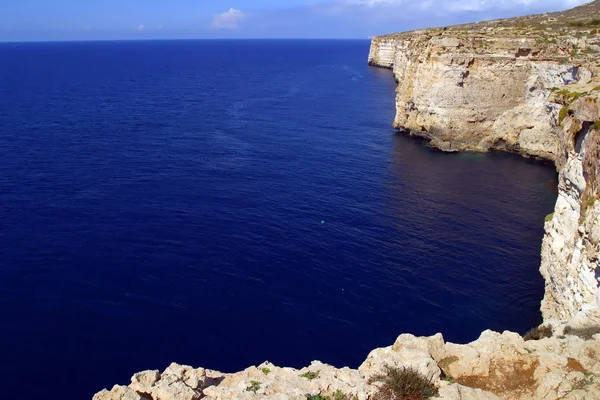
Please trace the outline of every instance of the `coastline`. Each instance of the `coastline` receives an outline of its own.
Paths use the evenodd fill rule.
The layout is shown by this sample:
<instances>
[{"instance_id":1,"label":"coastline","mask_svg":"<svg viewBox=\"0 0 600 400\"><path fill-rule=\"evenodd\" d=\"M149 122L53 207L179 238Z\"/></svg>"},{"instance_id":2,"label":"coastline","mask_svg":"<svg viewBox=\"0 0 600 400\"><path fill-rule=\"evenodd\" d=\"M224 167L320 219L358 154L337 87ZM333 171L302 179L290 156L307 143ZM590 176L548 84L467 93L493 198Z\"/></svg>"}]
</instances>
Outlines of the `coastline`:
<instances>
[{"instance_id":1,"label":"coastline","mask_svg":"<svg viewBox=\"0 0 600 400\"><path fill-rule=\"evenodd\" d=\"M505 151L554 163L559 174L559 194L554 213L546 218L540 270L547 284L541 307L545 329L536 330L526 337L510 332L484 331L478 340L463 346L446 342L441 334L429 337L401 334L392 346L373 350L359 369L337 368L316 361L304 369L281 368L267 362L233 374L172 364L164 371L145 371L134 375L129 386L117 386L94 395L94 400L249 399L305 399L315 395L322 399L341 393L347 398L365 400L376 399L378 387L370 381L388 366L413 368L431 379L439 390L439 399L465 400L476 399L600 399L600 293L598 287L600 240L600 168L600 84L597 78L598 66L586 57L571 56L574 41L581 50L597 46L598 40L562 33L558 43L540 41L525 32L502 29L499 34L491 34L486 23L486 30L458 29L454 30L432 29L373 38L369 65L391 69L398 84L394 125L399 130L428 140L432 146L444 151Z\"/></svg>"}]
</instances>

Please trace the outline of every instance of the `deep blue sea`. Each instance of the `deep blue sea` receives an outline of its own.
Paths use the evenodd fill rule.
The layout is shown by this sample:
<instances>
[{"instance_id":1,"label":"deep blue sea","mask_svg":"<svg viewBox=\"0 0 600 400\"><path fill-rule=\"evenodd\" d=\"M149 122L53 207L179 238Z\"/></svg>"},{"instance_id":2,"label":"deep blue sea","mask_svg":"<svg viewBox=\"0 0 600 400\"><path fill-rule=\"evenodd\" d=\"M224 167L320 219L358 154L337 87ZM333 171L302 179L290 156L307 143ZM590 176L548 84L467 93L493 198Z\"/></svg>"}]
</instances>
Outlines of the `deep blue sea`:
<instances>
[{"instance_id":1,"label":"deep blue sea","mask_svg":"<svg viewBox=\"0 0 600 400\"><path fill-rule=\"evenodd\" d=\"M553 167L506 154L444 154L431 150L423 142L396 134L393 128L395 81L390 71L367 67L368 41L153 41L148 42L0 43L0 390L3 398L45 399L60 388L61 400L89 399L99 389L126 382L135 371L164 368L172 361L231 372L268 360L280 365L302 367L316 359L336 365L357 367L373 348L390 345L401 332L428 335L441 331L449 341L471 342L485 329L524 331L540 322L539 304L543 294L543 281L538 271L544 216L552 211L556 195L556 176Z\"/></svg>"}]
</instances>

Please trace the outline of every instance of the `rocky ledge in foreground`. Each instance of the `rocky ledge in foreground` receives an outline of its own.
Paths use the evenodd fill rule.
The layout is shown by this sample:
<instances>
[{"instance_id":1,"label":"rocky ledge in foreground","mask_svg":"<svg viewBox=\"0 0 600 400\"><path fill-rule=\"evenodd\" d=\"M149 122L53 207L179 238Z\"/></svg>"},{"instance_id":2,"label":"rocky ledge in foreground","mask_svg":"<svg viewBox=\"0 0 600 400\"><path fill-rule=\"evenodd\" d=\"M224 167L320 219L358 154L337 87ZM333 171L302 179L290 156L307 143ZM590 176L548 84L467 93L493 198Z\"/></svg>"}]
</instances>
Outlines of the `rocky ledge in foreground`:
<instances>
[{"instance_id":1,"label":"rocky ledge in foreground","mask_svg":"<svg viewBox=\"0 0 600 400\"><path fill-rule=\"evenodd\" d=\"M373 376L386 373L386 367L411 368L430 378L438 393L437 399L459 400L538 399L550 400L561 399L600 399L600 329L577 329L562 327L556 330L560 336L527 341L517 334L509 332L501 334L490 331L484 332L477 341L464 345L445 343L441 333L431 337L417 337L407 334L401 335L392 346L374 350L357 370L346 368L339 369L316 361L301 370L277 367L269 362L232 374L172 364L162 373L156 370L136 373L129 386L114 386L111 391L105 390L96 394L93 400L193 400L266 399L315 400L336 399L381 400L380 383L370 383ZM547 329L540 329L529 336L549 334Z\"/></svg>"}]
</instances>

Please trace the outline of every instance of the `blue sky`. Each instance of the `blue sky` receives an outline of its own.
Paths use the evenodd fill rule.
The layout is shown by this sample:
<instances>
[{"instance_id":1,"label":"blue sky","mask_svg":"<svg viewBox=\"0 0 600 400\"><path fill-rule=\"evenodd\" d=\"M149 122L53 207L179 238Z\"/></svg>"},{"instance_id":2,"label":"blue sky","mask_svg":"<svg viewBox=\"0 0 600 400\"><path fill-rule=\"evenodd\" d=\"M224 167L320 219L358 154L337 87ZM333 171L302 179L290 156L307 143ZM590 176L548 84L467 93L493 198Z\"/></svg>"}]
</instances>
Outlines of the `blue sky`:
<instances>
[{"instance_id":1,"label":"blue sky","mask_svg":"<svg viewBox=\"0 0 600 400\"><path fill-rule=\"evenodd\" d=\"M374 35L432 26L440 26L479 20L566 9L587 2L586 0L341 0L87 0L0 0L0 41L128 39L213 38L367 38Z\"/></svg>"}]
</instances>

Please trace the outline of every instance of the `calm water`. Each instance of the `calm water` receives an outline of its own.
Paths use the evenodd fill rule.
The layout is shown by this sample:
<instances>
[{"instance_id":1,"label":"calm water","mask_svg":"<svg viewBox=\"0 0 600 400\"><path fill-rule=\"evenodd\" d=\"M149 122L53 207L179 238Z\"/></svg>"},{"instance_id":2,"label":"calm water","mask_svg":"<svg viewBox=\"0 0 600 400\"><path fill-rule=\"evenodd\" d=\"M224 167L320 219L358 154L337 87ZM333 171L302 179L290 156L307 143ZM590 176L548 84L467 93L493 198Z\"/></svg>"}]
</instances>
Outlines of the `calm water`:
<instances>
[{"instance_id":1,"label":"calm water","mask_svg":"<svg viewBox=\"0 0 600 400\"><path fill-rule=\"evenodd\" d=\"M265 361L300 367L315 359L356 368L372 348L389 345L403 331L425 336L440 331L450 340L467 343L485 329L524 331L539 322L543 282L538 270L544 216L552 210L556 194L554 168L507 155L450 155L433 152L418 141L393 134L395 82L390 72L366 66L369 41L174 41L23 44L0 44L0 344L0 390L6 398L40 399L59 387L66 400L85 399L104 387L126 382L136 370L164 368L172 361L230 371Z\"/></svg>"}]
</instances>

